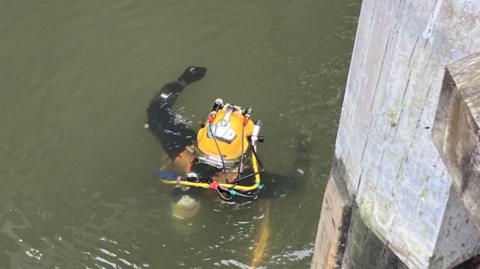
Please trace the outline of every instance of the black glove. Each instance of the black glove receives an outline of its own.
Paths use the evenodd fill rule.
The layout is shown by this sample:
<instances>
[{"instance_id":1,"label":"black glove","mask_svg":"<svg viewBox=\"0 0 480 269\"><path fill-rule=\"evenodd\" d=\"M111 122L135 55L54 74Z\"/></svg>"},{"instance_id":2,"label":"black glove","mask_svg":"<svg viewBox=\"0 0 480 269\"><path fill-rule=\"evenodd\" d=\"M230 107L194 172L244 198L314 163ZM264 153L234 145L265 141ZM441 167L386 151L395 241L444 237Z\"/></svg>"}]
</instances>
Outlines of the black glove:
<instances>
[{"instance_id":1,"label":"black glove","mask_svg":"<svg viewBox=\"0 0 480 269\"><path fill-rule=\"evenodd\" d=\"M184 84L184 86L199 80L205 76L207 69L207 68L200 66L189 66L191 67L187 67L183 74L176 80L183 84Z\"/></svg>"}]
</instances>

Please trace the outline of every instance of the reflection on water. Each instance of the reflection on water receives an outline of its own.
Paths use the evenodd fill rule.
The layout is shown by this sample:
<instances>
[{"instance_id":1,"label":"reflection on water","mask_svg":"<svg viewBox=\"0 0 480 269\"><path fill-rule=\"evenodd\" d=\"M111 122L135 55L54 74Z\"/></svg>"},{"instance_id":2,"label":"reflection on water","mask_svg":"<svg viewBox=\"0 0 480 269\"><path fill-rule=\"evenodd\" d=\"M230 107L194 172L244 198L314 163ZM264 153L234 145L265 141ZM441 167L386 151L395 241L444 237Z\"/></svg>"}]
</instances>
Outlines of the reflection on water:
<instances>
[{"instance_id":1,"label":"reflection on water","mask_svg":"<svg viewBox=\"0 0 480 269\"><path fill-rule=\"evenodd\" d=\"M191 0L139 2L129 0L64 2L54 0L29 2L0 0L0 88L2 92L0 137L0 268L248 268L256 262L259 268L306 268L310 262L324 186L332 157L334 139L360 3L354 0L328 1L195 1ZM186 65L200 64L209 67L208 75L197 84L190 86L177 102L177 111L191 128L196 129L216 97L254 107L254 114L264 121L262 131L267 141L260 146L260 154L269 172L289 177L294 183L276 198L232 204L222 202L214 196L203 200L197 218L183 222L175 221L170 214L170 187L162 185L149 172L149 166L158 164L165 156L156 140L143 127L147 103L159 87L178 76Z\"/></svg>"}]
</instances>

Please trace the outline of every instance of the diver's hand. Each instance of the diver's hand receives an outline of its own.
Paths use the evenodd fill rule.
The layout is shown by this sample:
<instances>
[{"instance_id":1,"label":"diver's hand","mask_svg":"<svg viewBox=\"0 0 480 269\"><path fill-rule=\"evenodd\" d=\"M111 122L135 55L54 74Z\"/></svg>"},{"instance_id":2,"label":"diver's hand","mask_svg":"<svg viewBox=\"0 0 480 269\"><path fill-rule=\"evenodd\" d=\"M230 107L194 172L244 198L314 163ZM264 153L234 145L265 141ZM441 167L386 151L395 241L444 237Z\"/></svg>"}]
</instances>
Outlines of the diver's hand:
<instances>
[{"instance_id":1,"label":"diver's hand","mask_svg":"<svg viewBox=\"0 0 480 269\"><path fill-rule=\"evenodd\" d=\"M207 68L200 66L189 66L191 67L187 67L183 74L177 79L181 84L187 85L201 79L205 76L207 69Z\"/></svg>"}]
</instances>

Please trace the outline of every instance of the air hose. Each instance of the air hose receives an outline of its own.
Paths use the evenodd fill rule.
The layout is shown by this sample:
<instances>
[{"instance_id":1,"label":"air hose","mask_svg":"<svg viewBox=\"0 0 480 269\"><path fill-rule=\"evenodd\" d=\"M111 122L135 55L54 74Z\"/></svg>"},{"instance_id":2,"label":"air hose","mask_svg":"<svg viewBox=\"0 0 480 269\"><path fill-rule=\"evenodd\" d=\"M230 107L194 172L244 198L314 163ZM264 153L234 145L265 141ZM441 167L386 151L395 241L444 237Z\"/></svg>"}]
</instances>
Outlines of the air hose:
<instances>
[{"instance_id":1,"label":"air hose","mask_svg":"<svg viewBox=\"0 0 480 269\"><path fill-rule=\"evenodd\" d=\"M259 167L261 164L257 158L255 153L252 152L252 157L251 155L252 162L253 174L248 175L239 179L233 183L217 183L219 188L228 192L233 196L241 196L247 198L255 198L256 196L245 194L247 192L258 190L262 187L261 183L261 179ZM166 184L186 186L203 188L208 189L212 189L211 183L203 182L193 182L194 178L190 177L180 176L174 173L168 172L164 172L160 171L154 174L163 178L162 179L161 182ZM238 185L238 181L246 179L252 176L256 177L255 178L254 184L248 186L242 185Z\"/></svg>"}]
</instances>

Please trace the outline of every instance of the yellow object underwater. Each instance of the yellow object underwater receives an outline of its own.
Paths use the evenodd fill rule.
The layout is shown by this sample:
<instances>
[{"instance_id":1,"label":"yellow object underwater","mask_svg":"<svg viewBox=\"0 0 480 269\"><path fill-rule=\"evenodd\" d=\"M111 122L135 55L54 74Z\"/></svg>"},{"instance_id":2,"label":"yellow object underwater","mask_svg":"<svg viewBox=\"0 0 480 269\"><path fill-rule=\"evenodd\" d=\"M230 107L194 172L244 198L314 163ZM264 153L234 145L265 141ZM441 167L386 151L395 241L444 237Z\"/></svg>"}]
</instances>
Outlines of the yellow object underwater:
<instances>
[{"instance_id":1,"label":"yellow object underwater","mask_svg":"<svg viewBox=\"0 0 480 269\"><path fill-rule=\"evenodd\" d=\"M265 254L267 247L268 240L270 236L271 233L270 228L270 220L269 222L270 216L270 201L266 201L266 208L265 215L260 225L258 235L258 239L256 247L254 248L252 261L250 267L250 268L254 269L258 267L262 261L263 258Z\"/></svg>"},{"instance_id":2,"label":"yellow object underwater","mask_svg":"<svg viewBox=\"0 0 480 269\"><path fill-rule=\"evenodd\" d=\"M180 200L175 203L172 203L171 207L172 211L172 215L177 219L184 220L191 219L196 216L200 208L200 203L189 196L188 195L184 195Z\"/></svg>"}]
</instances>

